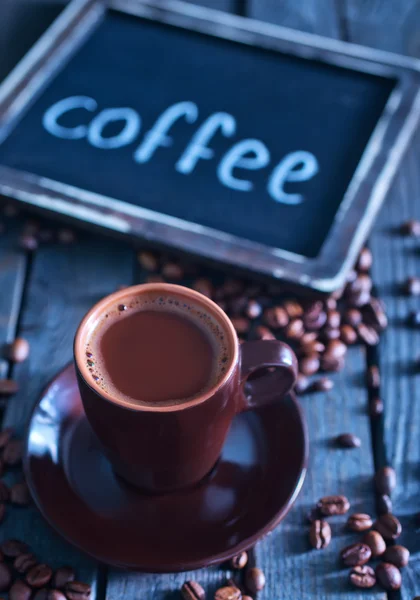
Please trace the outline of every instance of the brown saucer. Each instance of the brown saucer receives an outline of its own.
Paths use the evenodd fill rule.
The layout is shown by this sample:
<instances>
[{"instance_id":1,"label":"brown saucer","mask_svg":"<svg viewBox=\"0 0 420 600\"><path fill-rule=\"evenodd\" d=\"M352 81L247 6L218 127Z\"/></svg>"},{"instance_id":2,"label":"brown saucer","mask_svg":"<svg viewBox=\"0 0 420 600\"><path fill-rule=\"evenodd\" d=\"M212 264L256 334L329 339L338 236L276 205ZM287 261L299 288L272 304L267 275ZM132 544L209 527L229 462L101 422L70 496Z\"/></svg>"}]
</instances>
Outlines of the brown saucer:
<instances>
[{"instance_id":1,"label":"brown saucer","mask_svg":"<svg viewBox=\"0 0 420 600\"><path fill-rule=\"evenodd\" d=\"M306 429L302 413L294 397L290 396L283 401L260 410L240 414L234 421L220 459L212 473L196 487L171 494L155 496L145 494L116 477L101 451L85 417L76 382L74 368L70 364L49 385L34 408L28 428L24 464L27 480L38 508L54 529L75 546L102 562L114 566L150 572L181 571L221 562L249 547L278 524L288 512L301 488L306 471L308 446Z\"/></svg>"}]
</instances>

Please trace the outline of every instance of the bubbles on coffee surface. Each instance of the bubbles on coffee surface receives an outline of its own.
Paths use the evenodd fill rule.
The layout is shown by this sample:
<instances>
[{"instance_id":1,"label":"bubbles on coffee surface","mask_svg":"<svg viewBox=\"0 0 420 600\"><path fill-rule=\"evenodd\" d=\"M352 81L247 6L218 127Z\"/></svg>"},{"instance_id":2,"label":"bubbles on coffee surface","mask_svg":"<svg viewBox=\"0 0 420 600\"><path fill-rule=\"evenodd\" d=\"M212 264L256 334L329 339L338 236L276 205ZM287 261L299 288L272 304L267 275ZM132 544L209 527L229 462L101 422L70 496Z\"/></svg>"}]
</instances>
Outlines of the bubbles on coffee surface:
<instances>
[{"instance_id":1,"label":"bubbles on coffee surface","mask_svg":"<svg viewBox=\"0 0 420 600\"><path fill-rule=\"evenodd\" d=\"M94 381L101 389L110 393L117 399L133 401L133 398L126 398L107 381L106 371L103 367L99 348L100 344L101 334L106 330L118 319L124 319L133 311L137 312L143 309L178 313L179 315L187 314L190 319L203 330L209 332L208 339L213 346L215 355L219 359L215 361L213 372L206 386L191 398L185 398L181 401L193 399L214 386L225 374L229 367L233 350L227 342L228 337L222 327L213 315L206 312L200 306L190 302L185 302L175 297L159 295L155 296L151 294L147 296L143 295L139 297L125 298L123 303L119 302L114 308L110 308L95 327L93 334L86 344L86 365ZM173 404L174 401L168 401L167 404Z\"/></svg>"}]
</instances>

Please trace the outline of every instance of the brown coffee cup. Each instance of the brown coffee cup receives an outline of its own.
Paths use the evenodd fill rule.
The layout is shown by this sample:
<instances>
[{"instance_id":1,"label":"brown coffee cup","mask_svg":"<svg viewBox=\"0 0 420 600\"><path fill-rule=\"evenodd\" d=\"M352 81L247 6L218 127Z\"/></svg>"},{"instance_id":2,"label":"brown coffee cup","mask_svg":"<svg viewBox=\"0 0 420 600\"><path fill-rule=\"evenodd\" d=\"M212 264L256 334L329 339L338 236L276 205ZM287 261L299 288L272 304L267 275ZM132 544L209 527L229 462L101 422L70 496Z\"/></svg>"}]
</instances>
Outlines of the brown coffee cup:
<instances>
[{"instance_id":1,"label":"brown coffee cup","mask_svg":"<svg viewBox=\"0 0 420 600\"><path fill-rule=\"evenodd\" d=\"M168 492L197 483L213 469L220 454L232 421L236 414L279 400L292 389L297 377L297 360L292 350L284 343L274 340L246 342L240 345L235 331L227 315L211 300L195 291L176 285L156 283L135 286L121 290L103 299L92 308L83 319L77 331L74 344L74 356L80 392L87 418L116 473L129 482L150 492ZM96 384L86 364L86 338L111 308L129 302L133 297L156 293L170 296L180 301L192 303L211 316L225 334L229 348L229 360L223 375L216 384L204 393L190 400L164 405L128 404L117 399Z\"/></svg>"}]
</instances>

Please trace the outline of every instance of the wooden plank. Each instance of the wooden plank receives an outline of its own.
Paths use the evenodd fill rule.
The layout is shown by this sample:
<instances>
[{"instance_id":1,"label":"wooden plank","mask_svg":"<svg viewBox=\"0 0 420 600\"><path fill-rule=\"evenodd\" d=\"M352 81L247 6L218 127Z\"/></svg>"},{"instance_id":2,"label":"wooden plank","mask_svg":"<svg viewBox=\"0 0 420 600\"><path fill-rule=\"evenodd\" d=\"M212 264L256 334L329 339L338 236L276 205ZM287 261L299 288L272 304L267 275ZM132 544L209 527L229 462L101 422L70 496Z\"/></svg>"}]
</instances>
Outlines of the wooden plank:
<instances>
[{"instance_id":1,"label":"wooden plank","mask_svg":"<svg viewBox=\"0 0 420 600\"><path fill-rule=\"evenodd\" d=\"M18 241L18 237L21 227L21 223L10 219L2 219L1 226L4 227L4 233L0 234L0 288L2 292L0 295L0 347L2 350L14 339L21 303L25 278L27 259L26 252L19 248ZM0 357L0 377L6 377L8 372L9 364L5 357L3 351Z\"/></svg>"},{"instance_id":2,"label":"wooden plank","mask_svg":"<svg viewBox=\"0 0 420 600\"><path fill-rule=\"evenodd\" d=\"M418 57L420 53L420 41L418 33L420 28L420 14L418 2L414 0L401 0L397 2L388 2L384 0L373 0L369 2L361 2L357 0L346 0L340 5L345 23L344 27L347 32L348 40L352 42L394 52L406 54Z\"/></svg>"},{"instance_id":3,"label":"wooden plank","mask_svg":"<svg viewBox=\"0 0 420 600\"><path fill-rule=\"evenodd\" d=\"M20 392L8 402L5 423L16 427L21 435L32 406L47 383L72 357L72 342L76 327L87 310L101 297L115 290L119 284L131 283L132 275L133 253L127 247L109 240L87 235L74 245L51 245L41 248L35 255L29 277L19 334L28 339L31 346L31 353L28 360L14 369L14 375L20 385ZM2 525L2 539L9 537L21 538L29 543L39 558L57 567L62 564L74 565L81 580L90 581L96 586L97 566L59 538L44 522L37 510L33 507L25 510L9 508L6 520Z\"/></svg>"},{"instance_id":4,"label":"wooden plank","mask_svg":"<svg viewBox=\"0 0 420 600\"><path fill-rule=\"evenodd\" d=\"M338 17L334 0L308 0L304 2L298 2L291 0L279 2L278 0L248 0L248 16L258 19L309 32L336 38L340 37L340 26Z\"/></svg>"},{"instance_id":5,"label":"wooden plank","mask_svg":"<svg viewBox=\"0 0 420 600\"><path fill-rule=\"evenodd\" d=\"M412 562L403 572L402 600L411 600L418 592L420 585L418 527L415 517L419 510L419 487L418 466L420 462L420 370L416 364L420 342L420 330L413 330L404 325L410 310L420 310L419 298L405 298L401 292L401 284L409 276L420 276L420 265L419 242L409 238L403 238L395 231L403 221L413 218L420 219L420 178L418 170L418 157L420 150L420 134L416 139L409 152L371 236L371 246L375 258L373 276L380 295L385 302L391 325L384 336L381 355L381 374L385 408L385 440L389 458L397 472L398 484L393 497L395 513L400 517L403 524L403 534L398 542L408 547L412 553Z\"/></svg>"}]
</instances>

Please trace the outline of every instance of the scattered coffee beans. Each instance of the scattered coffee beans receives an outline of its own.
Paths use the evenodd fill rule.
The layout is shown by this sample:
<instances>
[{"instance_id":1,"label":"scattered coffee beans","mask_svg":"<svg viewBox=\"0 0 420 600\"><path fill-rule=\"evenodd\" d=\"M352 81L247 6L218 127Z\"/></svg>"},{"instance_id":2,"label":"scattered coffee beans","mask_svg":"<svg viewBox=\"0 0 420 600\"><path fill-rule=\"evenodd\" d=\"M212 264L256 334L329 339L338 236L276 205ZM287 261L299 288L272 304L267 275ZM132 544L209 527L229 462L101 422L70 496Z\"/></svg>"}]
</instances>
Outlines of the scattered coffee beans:
<instances>
[{"instance_id":1,"label":"scattered coffee beans","mask_svg":"<svg viewBox=\"0 0 420 600\"><path fill-rule=\"evenodd\" d=\"M348 500L345 496L341 495L337 495L333 496L327 496L320 499L317 506L321 514L328 516L335 515L341 515L347 513L350 507L350 504Z\"/></svg>"},{"instance_id":2,"label":"scattered coffee beans","mask_svg":"<svg viewBox=\"0 0 420 600\"><path fill-rule=\"evenodd\" d=\"M14 539L10 539L3 542L0 547L1 550L4 555L9 558L16 558L18 555L29 552L29 548L27 544L18 540Z\"/></svg>"},{"instance_id":3,"label":"scattered coffee beans","mask_svg":"<svg viewBox=\"0 0 420 600\"><path fill-rule=\"evenodd\" d=\"M12 582L12 572L9 566L8 566L4 562L0 563L0 592L7 591L9 588Z\"/></svg>"},{"instance_id":4,"label":"scattered coffee beans","mask_svg":"<svg viewBox=\"0 0 420 600\"><path fill-rule=\"evenodd\" d=\"M36 559L35 555L31 553L25 553L17 556L14 561L13 565L15 570L20 574L24 574L30 569L36 565L38 561Z\"/></svg>"},{"instance_id":5,"label":"scattered coffee beans","mask_svg":"<svg viewBox=\"0 0 420 600\"><path fill-rule=\"evenodd\" d=\"M410 552L406 547L399 545L395 545L387 548L383 556L384 562L391 563L397 567L402 568L408 565L410 557Z\"/></svg>"},{"instance_id":6,"label":"scattered coffee beans","mask_svg":"<svg viewBox=\"0 0 420 600\"><path fill-rule=\"evenodd\" d=\"M245 584L248 590L253 594L254 594L263 589L266 581L264 573L262 570L256 567L251 567L246 573L245 580Z\"/></svg>"},{"instance_id":7,"label":"scattered coffee beans","mask_svg":"<svg viewBox=\"0 0 420 600\"><path fill-rule=\"evenodd\" d=\"M9 600L30 600L32 593L32 589L28 584L21 580L16 580L11 587L9 591Z\"/></svg>"},{"instance_id":8,"label":"scattered coffee beans","mask_svg":"<svg viewBox=\"0 0 420 600\"><path fill-rule=\"evenodd\" d=\"M10 499L12 503L18 506L28 506L31 501L31 497L28 486L27 486L26 482L21 482L13 485L10 491Z\"/></svg>"},{"instance_id":9,"label":"scattered coffee beans","mask_svg":"<svg viewBox=\"0 0 420 600\"><path fill-rule=\"evenodd\" d=\"M377 499L377 507L379 515L385 514L387 513L391 513L393 508L391 498L386 494L381 494Z\"/></svg>"},{"instance_id":10,"label":"scattered coffee beans","mask_svg":"<svg viewBox=\"0 0 420 600\"><path fill-rule=\"evenodd\" d=\"M365 531L371 528L373 524L372 518L368 514L360 513L356 513L349 516L347 522L347 526L350 530L354 531L359 532Z\"/></svg>"},{"instance_id":11,"label":"scattered coffee beans","mask_svg":"<svg viewBox=\"0 0 420 600\"><path fill-rule=\"evenodd\" d=\"M369 406L369 411L371 416L375 418L378 417L383 414L384 409L384 405L382 399L378 397L375 397L370 401Z\"/></svg>"},{"instance_id":12,"label":"scattered coffee beans","mask_svg":"<svg viewBox=\"0 0 420 600\"><path fill-rule=\"evenodd\" d=\"M349 346L355 344L357 340L357 334L355 330L351 325L346 324L341 326L340 331L340 338L345 345Z\"/></svg>"},{"instance_id":13,"label":"scattered coffee beans","mask_svg":"<svg viewBox=\"0 0 420 600\"><path fill-rule=\"evenodd\" d=\"M376 558L384 553L386 549L386 545L385 541L380 533L376 531L370 531L365 534L363 538L363 542L369 546L372 554L372 558Z\"/></svg>"},{"instance_id":14,"label":"scattered coffee beans","mask_svg":"<svg viewBox=\"0 0 420 600\"><path fill-rule=\"evenodd\" d=\"M231 559L230 564L231 568L236 570L241 569L243 569L246 565L248 561L248 557L247 552L244 551L239 554L235 556Z\"/></svg>"},{"instance_id":15,"label":"scattered coffee beans","mask_svg":"<svg viewBox=\"0 0 420 600\"><path fill-rule=\"evenodd\" d=\"M366 544L362 543L355 543L346 547L342 550L340 554L342 562L347 566L363 565L368 562L371 557L371 551L370 547Z\"/></svg>"},{"instance_id":16,"label":"scattered coffee beans","mask_svg":"<svg viewBox=\"0 0 420 600\"><path fill-rule=\"evenodd\" d=\"M372 253L371 252L369 248L365 247L360 251L359 257L356 264L356 270L365 272L369 271L372 265L373 261Z\"/></svg>"},{"instance_id":17,"label":"scattered coffee beans","mask_svg":"<svg viewBox=\"0 0 420 600\"><path fill-rule=\"evenodd\" d=\"M253 598L249 597L251 596L246 595L242 595L242 600L253 600Z\"/></svg>"},{"instance_id":18,"label":"scattered coffee beans","mask_svg":"<svg viewBox=\"0 0 420 600\"><path fill-rule=\"evenodd\" d=\"M389 496L396 486L396 474L393 468L389 466L386 466L381 468L376 472L375 477L375 483L377 491L381 494L385 494Z\"/></svg>"},{"instance_id":19,"label":"scattered coffee beans","mask_svg":"<svg viewBox=\"0 0 420 600\"><path fill-rule=\"evenodd\" d=\"M307 393L325 392L330 391L334 386L334 382L330 379L326 377L322 377L315 380L307 386Z\"/></svg>"},{"instance_id":20,"label":"scattered coffee beans","mask_svg":"<svg viewBox=\"0 0 420 600\"><path fill-rule=\"evenodd\" d=\"M53 573L51 568L45 564L37 564L28 571L26 575L25 580L31 587L41 588L47 585L51 579Z\"/></svg>"},{"instance_id":21,"label":"scattered coffee beans","mask_svg":"<svg viewBox=\"0 0 420 600\"><path fill-rule=\"evenodd\" d=\"M214 600L241 600L242 596L241 591L236 587L230 586L226 586L218 589L215 593Z\"/></svg>"},{"instance_id":22,"label":"scattered coffee beans","mask_svg":"<svg viewBox=\"0 0 420 600\"><path fill-rule=\"evenodd\" d=\"M394 591L400 589L402 581L401 574L397 567L392 564L388 563L381 563L377 565L375 570L377 581L382 588L387 591Z\"/></svg>"},{"instance_id":23,"label":"scattered coffee beans","mask_svg":"<svg viewBox=\"0 0 420 600\"><path fill-rule=\"evenodd\" d=\"M169 263L164 264L162 268L162 275L170 280L179 280L183 278L184 274L184 270L179 264L173 263L167 262Z\"/></svg>"},{"instance_id":24,"label":"scattered coffee beans","mask_svg":"<svg viewBox=\"0 0 420 600\"><path fill-rule=\"evenodd\" d=\"M183 585L181 589L181 593L183 600L205 600L206 595L204 590L200 584L195 581L186 581Z\"/></svg>"},{"instance_id":25,"label":"scattered coffee beans","mask_svg":"<svg viewBox=\"0 0 420 600\"><path fill-rule=\"evenodd\" d=\"M65 595L67 596L68 600L89 600L91 592L91 586L85 583L77 581L73 581L67 583L64 588ZM201 597L198 598L201 600Z\"/></svg>"},{"instance_id":26,"label":"scattered coffee beans","mask_svg":"<svg viewBox=\"0 0 420 600\"><path fill-rule=\"evenodd\" d=\"M331 529L329 524L323 520L317 519L312 522L309 534L310 543L313 548L319 550L327 547L331 540Z\"/></svg>"},{"instance_id":27,"label":"scattered coffee beans","mask_svg":"<svg viewBox=\"0 0 420 600\"><path fill-rule=\"evenodd\" d=\"M54 574L52 580L52 584L54 588L60 589L64 588L66 584L70 582L75 580L75 572L73 568L68 566L64 566L57 569Z\"/></svg>"},{"instance_id":28,"label":"scattered coffee beans","mask_svg":"<svg viewBox=\"0 0 420 600\"><path fill-rule=\"evenodd\" d=\"M18 363L24 362L27 358L29 354L29 344L27 340L20 337L15 339L13 343L11 344L8 352L8 356L11 361Z\"/></svg>"},{"instance_id":29,"label":"scattered coffee beans","mask_svg":"<svg viewBox=\"0 0 420 600\"><path fill-rule=\"evenodd\" d=\"M400 535L402 531L401 523L395 516L390 513L386 513L388 514L381 515L374 524L374 528L380 533L385 540L393 540L397 539Z\"/></svg>"},{"instance_id":30,"label":"scattered coffee beans","mask_svg":"<svg viewBox=\"0 0 420 600\"><path fill-rule=\"evenodd\" d=\"M358 588L368 589L373 587L376 583L376 578L374 570L370 566L366 565L357 565L352 568L349 575L350 581L352 585Z\"/></svg>"},{"instance_id":31,"label":"scattered coffee beans","mask_svg":"<svg viewBox=\"0 0 420 600\"><path fill-rule=\"evenodd\" d=\"M380 377L379 368L375 365L373 365L369 367L367 374L367 383L370 388L379 388L380 384Z\"/></svg>"},{"instance_id":32,"label":"scattered coffee beans","mask_svg":"<svg viewBox=\"0 0 420 600\"><path fill-rule=\"evenodd\" d=\"M361 439L355 435L350 433L346 433L338 435L335 441L338 447L351 449L352 448L359 448L361 445Z\"/></svg>"},{"instance_id":33,"label":"scattered coffee beans","mask_svg":"<svg viewBox=\"0 0 420 600\"><path fill-rule=\"evenodd\" d=\"M60 591L55 589L50 589L45 588L38 590L35 594L33 600L66 600L66 596Z\"/></svg>"},{"instance_id":34,"label":"scattered coffee beans","mask_svg":"<svg viewBox=\"0 0 420 600\"><path fill-rule=\"evenodd\" d=\"M158 260L156 255L151 252L146 251L142 251L137 254L137 259L142 268L148 271L155 271L158 267Z\"/></svg>"}]
</instances>

